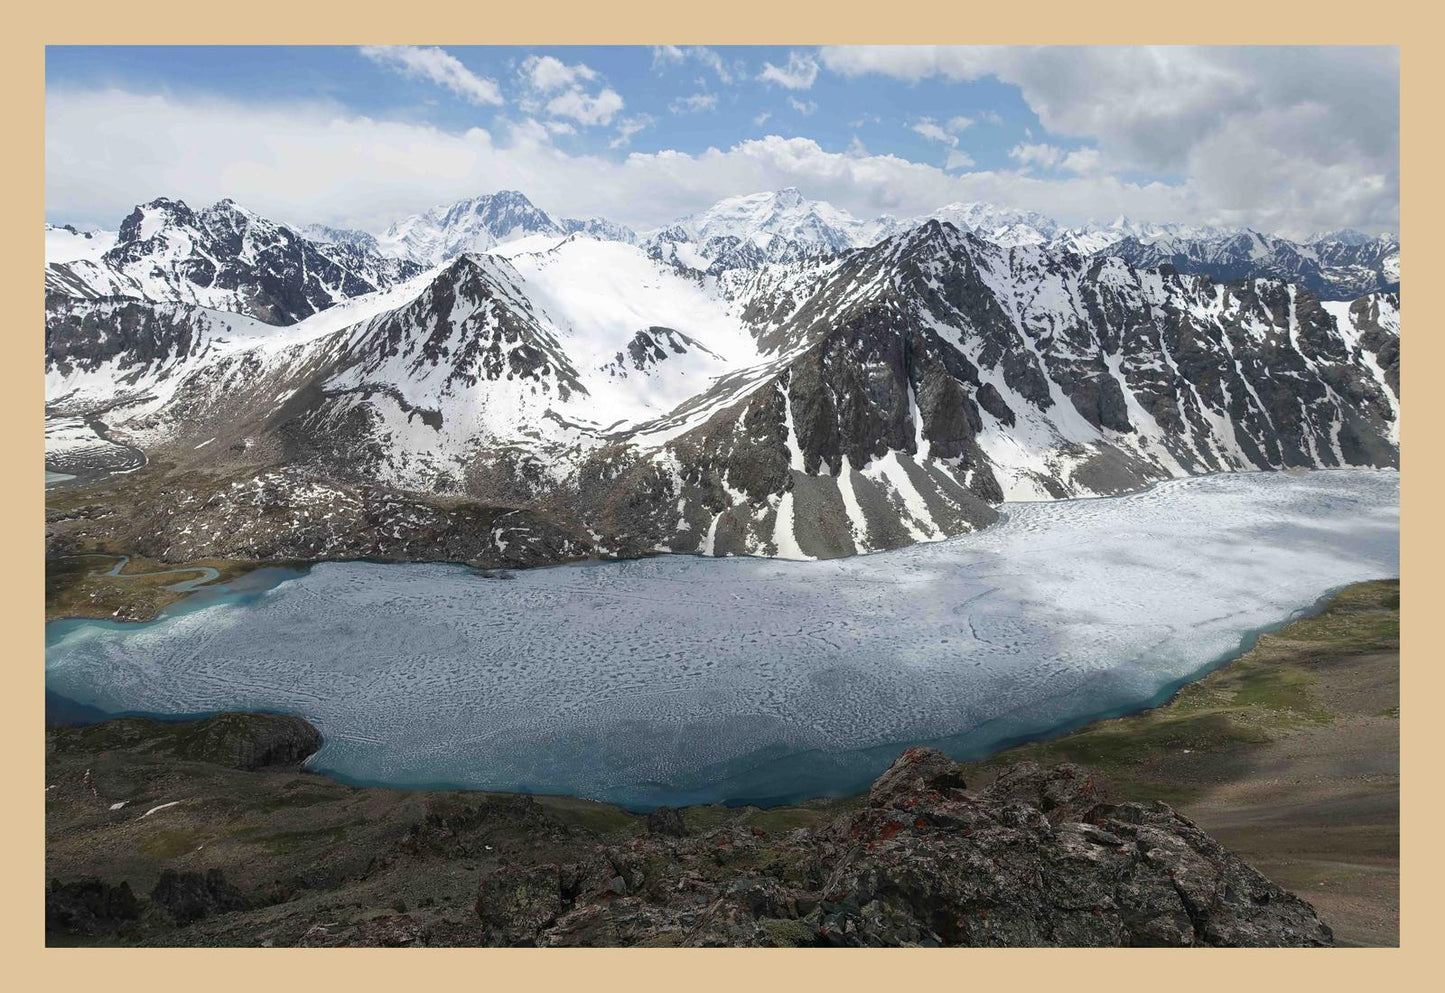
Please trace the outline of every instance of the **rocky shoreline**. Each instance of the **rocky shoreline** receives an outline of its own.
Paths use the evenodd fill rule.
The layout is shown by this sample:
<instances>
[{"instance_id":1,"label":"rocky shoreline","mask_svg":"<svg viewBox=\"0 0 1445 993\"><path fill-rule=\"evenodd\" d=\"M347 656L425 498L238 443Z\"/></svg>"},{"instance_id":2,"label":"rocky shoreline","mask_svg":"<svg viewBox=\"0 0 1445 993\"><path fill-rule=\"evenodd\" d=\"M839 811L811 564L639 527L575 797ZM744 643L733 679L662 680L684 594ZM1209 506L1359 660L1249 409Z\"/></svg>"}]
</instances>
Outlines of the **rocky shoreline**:
<instances>
[{"instance_id":1,"label":"rocky shoreline","mask_svg":"<svg viewBox=\"0 0 1445 993\"><path fill-rule=\"evenodd\" d=\"M565 798L353 788L304 772L299 764L321 743L314 729L296 717L228 714L174 725L133 718L47 731L47 933L51 944L267 945L653 945L710 946L1085 945L1330 945L1333 936L1308 904L1273 884L1165 803L1118 798L1100 778L1075 765L1016 764L985 785L966 784L961 766L930 748L907 749L864 797L785 808L662 808L647 815Z\"/></svg>"}]
</instances>

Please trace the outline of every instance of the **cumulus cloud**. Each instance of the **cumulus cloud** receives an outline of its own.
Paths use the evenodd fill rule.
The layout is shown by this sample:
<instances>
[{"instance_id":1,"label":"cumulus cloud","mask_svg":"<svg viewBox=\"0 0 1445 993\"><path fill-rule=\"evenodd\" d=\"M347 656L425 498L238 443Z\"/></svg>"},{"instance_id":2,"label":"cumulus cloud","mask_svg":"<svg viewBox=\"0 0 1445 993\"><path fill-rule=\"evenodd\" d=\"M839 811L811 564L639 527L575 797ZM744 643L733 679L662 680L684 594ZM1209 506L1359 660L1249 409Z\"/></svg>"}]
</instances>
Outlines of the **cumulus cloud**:
<instances>
[{"instance_id":1,"label":"cumulus cloud","mask_svg":"<svg viewBox=\"0 0 1445 993\"><path fill-rule=\"evenodd\" d=\"M582 63L570 65L552 56L530 55L521 62L517 72L528 94L518 102L523 110L530 113L545 113L554 118L566 118L586 127L609 125L626 104L618 91L606 86L594 93L587 92L590 84L600 84L604 81L597 71Z\"/></svg>"},{"instance_id":2,"label":"cumulus cloud","mask_svg":"<svg viewBox=\"0 0 1445 993\"><path fill-rule=\"evenodd\" d=\"M1008 155L1024 167L1034 167L1053 168L1062 162L1065 156L1064 149L1045 143L1019 143L1009 150Z\"/></svg>"},{"instance_id":3,"label":"cumulus cloud","mask_svg":"<svg viewBox=\"0 0 1445 993\"><path fill-rule=\"evenodd\" d=\"M991 76L1016 87L1048 132L1091 140L1099 155L1076 158L1073 165L1110 168L1175 178L1210 222L1247 224L1295 233L1319 227L1393 228L1398 222L1399 62L1397 48L1128 47L857 47L825 47L819 56L822 66L846 76L880 75L913 82L933 78L964 82Z\"/></svg>"},{"instance_id":4,"label":"cumulus cloud","mask_svg":"<svg viewBox=\"0 0 1445 993\"><path fill-rule=\"evenodd\" d=\"M608 125L624 105L624 101L616 91L608 88L595 95L590 95L578 90L570 90L549 100L546 106L549 113L556 116L570 118L585 126Z\"/></svg>"},{"instance_id":5,"label":"cumulus cloud","mask_svg":"<svg viewBox=\"0 0 1445 993\"><path fill-rule=\"evenodd\" d=\"M1076 173L1083 174L1097 172L1102 168L1102 158L1098 150L1094 148L1082 148L1069 152L1064 158L1060 168Z\"/></svg>"},{"instance_id":6,"label":"cumulus cloud","mask_svg":"<svg viewBox=\"0 0 1445 993\"><path fill-rule=\"evenodd\" d=\"M591 81L597 78L597 73L584 64L567 65L555 57L533 55L522 61L521 70L524 76L535 89L544 92L573 88L582 83Z\"/></svg>"},{"instance_id":7,"label":"cumulus cloud","mask_svg":"<svg viewBox=\"0 0 1445 993\"><path fill-rule=\"evenodd\" d=\"M952 132L957 133L963 131L977 123L973 118L959 115L950 119L947 125L947 129Z\"/></svg>"},{"instance_id":8,"label":"cumulus cloud","mask_svg":"<svg viewBox=\"0 0 1445 993\"><path fill-rule=\"evenodd\" d=\"M665 223L729 196L792 186L865 217L884 212L906 217L955 200L987 200L1043 211L1070 223L1122 213L1142 219L1199 220L1196 192L1159 183L1133 184L1108 175L1066 176L1045 180L1012 172L976 171L959 174L890 155L828 150L811 139L770 136L692 154L671 150L614 157L565 151L553 144L546 126L527 121L492 132L478 127L456 132L410 121L375 120L325 103L241 103L200 95L144 95L121 91L54 88L46 94L47 209L51 219L114 227L135 204L164 194L202 205L228 196L262 213L292 223L320 222L379 231L400 217L439 203L501 189L520 189L544 208L564 216L605 216L641 228ZM637 119L619 118L619 129Z\"/></svg>"},{"instance_id":9,"label":"cumulus cloud","mask_svg":"<svg viewBox=\"0 0 1445 993\"><path fill-rule=\"evenodd\" d=\"M817 110L817 105L816 101L804 101L791 97L787 99L788 104L798 113L805 116L810 115Z\"/></svg>"},{"instance_id":10,"label":"cumulus cloud","mask_svg":"<svg viewBox=\"0 0 1445 993\"><path fill-rule=\"evenodd\" d=\"M504 103L499 87L495 81L479 76L468 69L456 58L438 47L397 46L363 46L359 51L365 57L409 77L427 80L448 89L472 103L482 105L500 105Z\"/></svg>"},{"instance_id":11,"label":"cumulus cloud","mask_svg":"<svg viewBox=\"0 0 1445 993\"><path fill-rule=\"evenodd\" d=\"M813 86L819 71L819 64L813 56L795 51L790 53L786 65L781 67L765 61L764 67L758 77L759 80L779 85L792 90L806 90Z\"/></svg>"}]
</instances>

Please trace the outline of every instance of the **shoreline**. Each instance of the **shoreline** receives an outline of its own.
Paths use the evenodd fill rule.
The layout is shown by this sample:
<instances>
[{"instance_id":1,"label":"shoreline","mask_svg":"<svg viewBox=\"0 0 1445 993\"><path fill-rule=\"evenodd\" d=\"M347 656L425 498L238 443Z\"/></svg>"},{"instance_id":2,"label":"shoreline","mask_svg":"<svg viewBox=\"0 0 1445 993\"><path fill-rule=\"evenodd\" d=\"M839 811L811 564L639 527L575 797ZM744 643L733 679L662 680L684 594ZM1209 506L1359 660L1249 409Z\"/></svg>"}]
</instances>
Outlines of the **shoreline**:
<instances>
[{"instance_id":1,"label":"shoreline","mask_svg":"<svg viewBox=\"0 0 1445 993\"><path fill-rule=\"evenodd\" d=\"M1390 945L1398 942L1398 581L1352 583L1329 598L1324 609L1263 634L1241 658L1184 687L1165 704L960 766L970 789L985 789L1017 762L1077 761L1112 794L1160 798L1272 879L1313 902L1342 945ZM335 881L317 890L287 891L284 914L259 911L229 914L161 940L194 944L260 943L259 934L289 933L297 899L317 921L338 919L329 909L345 890L360 901L353 926L365 929L368 921L438 918L440 941L475 941L475 919L454 912L476 892L477 870L517 859L561 859L575 833L618 840L653 834L655 819L614 805L566 796L357 787L303 769L243 772L165 761L121 729L137 722L109 721L86 730L47 728L48 743L102 736L46 775L56 793L47 792L47 877L64 878L84 870L114 885L127 878L145 888L164 867L221 867L244 887L292 862L336 865ZM751 837L760 844L867 809L867 793L777 807L691 806L667 815L685 835ZM484 835L474 844L448 841L440 864L414 882L405 862L387 878L407 888L404 902L394 890L346 882L407 823L406 837L430 838L436 830L458 831L478 817ZM550 841L535 841L539 816ZM1375 763L1363 778L1356 767L1362 760ZM257 862L256 844L272 854ZM373 813L355 818L359 803Z\"/></svg>"},{"instance_id":2,"label":"shoreline","mask_svg":"<svg viewBox=\"0 0 1445 993\"><path fill-rule=\"evenodd\" d=\"M1023 705L959 734L886 742L836 754L856 756L894 754L908 747L934 747L962 763L985 764L1002 754L1035 746L1046 746L1098 724L1134 718L1170 707L1189 689L1252 654L1262 640L1300 622L1321 616L1344 591L1371 584L1399 582L1398 577L1382 577L1329 588L1308 604L1292 609L1284 618L1241 632L1238 644L1187 675L1170 681L1142 700L1122 704L1077 717L1035 733L1016 735L966 750L951 747L960 737L972 737L1030 705ZM668 804L640 802L624 803L562 791L484 788L440 780L409 782L383 782L354 777L313 765L314 755L307 759L308 771L347 786L364 789L394 789L421 792L499 792L604 803L642 814ZM107 712L46 689L48 727L52 705L56 711L86 716L80 721L57 721L55 726L87 726L111 720L138 717L164 723L182 723L211 717L226 711L200 711L177 714L141 711ZM755 807L764 810L810 802L846 799L865 790L872 777L862 776L851 786L765 795L738 794L695 802L734 808ZM806 764L813 750L803 750L774 756L732 771L722 782L764 772L769 768ZM219 591L225 584L201 587L178 602L205 591ZM248 712L280 716L293 716L284 711L256 710ZM253 593L265 592L294 577L286 577ZM473 567L458 563L425 563L455 566L477 572ZM201 610L213 605L202 602L191 609ZM1102 671L1092 678L1108 678L1109 671ZM80 618L83 623L94 623L94 619Z\"/></svg>"},{"instance_id":3,"label":"shoreline","mask_svg":"<svg viewBox=\"0 0 1445 993\"><path fill-rule=\"evenodd\" d=\"M296 570L301 576L317 565L355 563L393 565L445 565L463 568L482 578L507 579L510 572L527 572L555 568L626 563L674 556L707 559L746 561L793 562L803 565L818 560L792 559L775 556L707 556L699 552L649 551L633 555L602 556L590 555L567 560L526 565L490 566L464 561L441 559L406 559L368 556L310 559L256 560L211 558L172 562L152 560L172 569L207 568L194 563L219 563L224 577L200 585L156 607L150 614L113 618L90 614L61 613L52 616L47 595L46 625L59 621L115 619L123 623L148 623L160 619L167 609L197 594L216 589L259 570L271 568ZM967 539L996 527L1007 519L1007 507L1125 499L1138 496L1167 485L1217 477L1256 474L1307 474L1333 472L1399 472L1397 466L1341 466L1337 467L1291 467L1276 469L1238 469L1164 478L1116 494L1068 497L1055 500L1008 500L997 505L998 520L974 531L841 557L849 560L890 554L920 545L932 545ZM141 556L133 550L126 552L103 551L99 548L45 556L46 564L65 558Z\"/></svg>"}]
</instances>

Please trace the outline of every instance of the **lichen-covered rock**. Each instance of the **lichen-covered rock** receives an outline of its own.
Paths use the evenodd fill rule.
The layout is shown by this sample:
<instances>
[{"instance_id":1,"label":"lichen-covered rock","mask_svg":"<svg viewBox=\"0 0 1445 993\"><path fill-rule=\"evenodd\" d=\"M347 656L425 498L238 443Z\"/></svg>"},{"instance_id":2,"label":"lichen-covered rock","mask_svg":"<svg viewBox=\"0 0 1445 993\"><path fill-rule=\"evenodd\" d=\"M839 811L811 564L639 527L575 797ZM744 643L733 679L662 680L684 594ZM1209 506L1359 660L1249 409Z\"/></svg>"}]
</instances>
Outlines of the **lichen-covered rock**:
<instances>
[{"instance_id":1,"label":"lichen-covered rock","mask_svg":"<svg viewBox=\"0 0 1445 993\"><path fill-rule=\"evenodd\" d=\"M64 882L53 879L46 890L45 915L47 932L94 936L119 930L140 917L142 907L126 881L114 886L92 876Z\"/></svg>"},{"instance_id":2,"label":"lichen-covered rock","mask_svg":"<svg viewBox=\"0 0 1445 993\"><path fill-rule=\"evenodd\" d=\"M604 868L563 886L554 867L500 870L482 886L477 906L487 932L518 943L546 945L967 946L1315 946L1332 944L1332 935L1307 903L1274 885L1164 803L1106 803L1103 788L1087 770L1069 764L1049 769L1025 762L1005 770L988 789L968 791L957 763L931 748L910 748L872 785L867 805L817 827L776 836L733 823L688 839L653 832L624 847L603 850Z\"/></svg>"},{"instance_id":3,"label":"lichen-covered rock","mask_svg":"<svg viewBox=\"0 0 1445 993\"><path fill-rule=\"evenodd\" d=\"M178 926L183 926L216 914L247 909L249 902L239 889L228 882L222 870L214 869L204 872L164 870L150 894L151 901L161 907Z\"/></svg>"},{"instance_id":4,"label":"lichen-covered rock","mask_svg":"<svg viewBox=\"0 0 1445 993\"><path fill-rule=\"evenodd\" d=\"M555 921L563 909L559 867L554 864L530 867L505 866L497 869L480 884L476 904L477 914L492 944L532 944L540 930Z\"/></svg>"},{"instance_id":5,"label":"lichen-covered rock","mask_svg":"<svg viewBox=\"0 0 1445 993\"><path fill-rule=\"evenodd\" d=\"M966 786L959 764L936 750L922 747L914 747L906 750L873 784L869 792L869 804L874 807L906 806L916 805L928 796L937 797L943 790L963 790Z\"/></svg>"},{"instance_id":6,"label":"lichen-covered rock","mask_svg":"<svg viewBox=\"0 0 1445 993\"><path fill-rule=\"evenodd\" d=\"M683 837L687 832L680 814L675 808L664 806L655 809L648 814L647 823L647 829L650 834L666 835L676 837Z\"/></svg>"},{"instance_id":7,"label":"lichen-covered rock","mask_svg":"<svg viewBox=\"0 0 1445 993\"><path fill-rule=\"evenodd\" d=\"M299 764L321 747L322 739L317 729L302 718L285 715L226 713L190 725L176 737L175 752L178 757L199 761L205 761L245 770Z\"/></svg>"},{"instance_id":8,"label":"lichen-covered rock","mask_svg":"<svg viewBox=\"0 0 1445 993\"><path fill-rule=\"evenodd\" d=\"M322 746L320 731L300 716L230 712L195 721L172 723L143 718L122 718L84 727L52 729L51 747L63 752L138 750L154 755L248 771L298 765Z\"/></svg>"}]
</instances>

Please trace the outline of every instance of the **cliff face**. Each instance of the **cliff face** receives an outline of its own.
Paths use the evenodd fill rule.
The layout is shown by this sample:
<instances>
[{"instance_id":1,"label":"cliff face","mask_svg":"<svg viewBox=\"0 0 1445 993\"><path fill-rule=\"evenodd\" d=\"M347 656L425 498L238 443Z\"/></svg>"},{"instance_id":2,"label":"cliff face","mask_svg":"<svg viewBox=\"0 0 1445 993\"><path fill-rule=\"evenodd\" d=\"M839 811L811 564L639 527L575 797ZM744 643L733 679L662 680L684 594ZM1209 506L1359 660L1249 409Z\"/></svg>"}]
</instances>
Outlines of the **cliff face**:
<instances>
[{"instance_id":1,"label":"cliff face","mask_svg":"<svg viewBox=\"0 0 1445 993\"><path fill-rule=\"evenodd\" d=\"M659 946L1154 945L1321 946L1333 940L1310 906L1267 880L1163 803L1116 801L1089 772L1076 766L1013 765L985 788L968 788L960 766L933 749L909 748L863 797L773 810L704 808L636 815L598 804L556 798L357 789L302 773L294 766L316 747L314 732L295 718L226 715L186 725L121 720L86 729L50 729L47 745L47 928L52 941L150 944Z\"/></svg>"}]
</instances>

